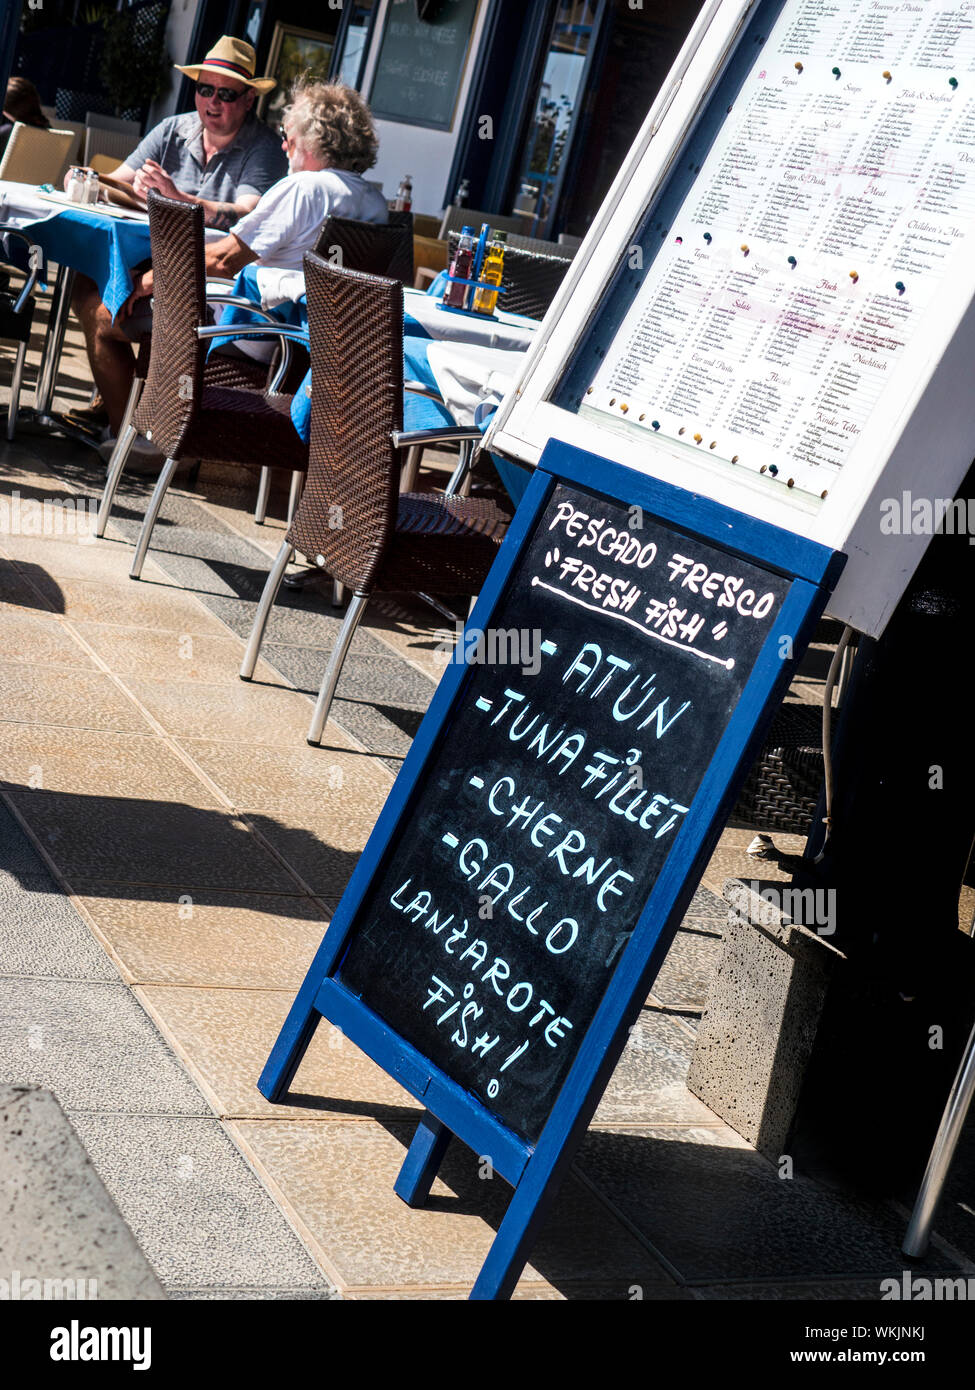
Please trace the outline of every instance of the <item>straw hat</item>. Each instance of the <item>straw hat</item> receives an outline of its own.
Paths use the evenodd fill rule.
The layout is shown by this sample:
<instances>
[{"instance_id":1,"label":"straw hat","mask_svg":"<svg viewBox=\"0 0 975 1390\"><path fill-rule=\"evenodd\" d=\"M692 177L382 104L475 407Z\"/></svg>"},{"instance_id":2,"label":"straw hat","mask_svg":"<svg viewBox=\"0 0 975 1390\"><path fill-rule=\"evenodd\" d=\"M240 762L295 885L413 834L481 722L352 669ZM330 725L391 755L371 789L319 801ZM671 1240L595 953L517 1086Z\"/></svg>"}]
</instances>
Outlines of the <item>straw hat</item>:
<instances>
[{"instance_id":1,"label":"straw hat","mask_svg":"<svg viewBox=\"0 0 975 1390\"><path fill-rule=\"evenodd\" d=\"M249 43L230 36L222 36L208 53L200 64L187 66L173 65L180 71L195 81L199 80L200 74L206 72L219 76L230 76L261 93L269 92L277 85L274 78L255 78L256 56L255 51Z\"/></svg>"}]
</instances>

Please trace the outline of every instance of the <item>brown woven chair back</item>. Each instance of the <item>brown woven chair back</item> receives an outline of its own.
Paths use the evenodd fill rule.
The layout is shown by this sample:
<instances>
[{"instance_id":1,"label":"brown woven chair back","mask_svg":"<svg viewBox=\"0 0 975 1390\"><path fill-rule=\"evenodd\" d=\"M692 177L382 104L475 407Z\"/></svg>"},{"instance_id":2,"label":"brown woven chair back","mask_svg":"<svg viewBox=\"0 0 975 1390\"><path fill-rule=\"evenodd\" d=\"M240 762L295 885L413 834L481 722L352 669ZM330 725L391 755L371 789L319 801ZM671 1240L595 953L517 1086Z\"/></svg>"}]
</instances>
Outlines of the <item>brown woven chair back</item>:
<instances>
[{"instance_id":1,"label":"brown woven chair back","mask_svg":"<svg viewBox=\"0 0 975 1390\"><path fill-rule=\"evenodd\" d=\"M309 252L304 259L313 385L311 400L308 473L302 497L286 538L299 552L323 565L333 577L359 594L368 593L396 522L401 452L392 446L391 432L402 428L403 394L403 293L398 280L374 277L328 264L322 257Z\"/></svg>"},{"instance_id":2,"label":"brown woven chair back","mask_svg":"<svg viewBox=\"0 0 975 1390\"><path fill-rule=\"evenodd\" d=\"M409 219L409 223L399 220L381 224L336 217L326 217L313 251L332 265L373 275L394 278L412 286L414 274L413 253L412 213L390 212L390 218Z\"/></svg>"},{"instance_id":3,"label":"brown woven chair back","mask_svg":"<svg viewBox=\"0 0 975 1390\"><path fill-rule=\"evenodd\" d=\"M506 291L499 297L497 308L540 320L544 317L571 263L571 258L537 254L509 246L505 249L502 288ZM460 234L452 232L450 236L449 264L453 261Z\"/></svg>"},{"instance_id":4,"label":"brown woven chair back","mask_svg":"<svg viewBox=\"0 0 975 1390\"><path fill-rule=\"evenodd\" d=\"M184 437L197 412L201 398L205 345L196 336L197 327L206 323L204 267L204 213L201 205L171 200L150 189L148 203L153 272L153 319L152 346L146 385L132 422L140 433L151 434L152 442L168 457L176 457Z\"/></svg>"}]
</instances>

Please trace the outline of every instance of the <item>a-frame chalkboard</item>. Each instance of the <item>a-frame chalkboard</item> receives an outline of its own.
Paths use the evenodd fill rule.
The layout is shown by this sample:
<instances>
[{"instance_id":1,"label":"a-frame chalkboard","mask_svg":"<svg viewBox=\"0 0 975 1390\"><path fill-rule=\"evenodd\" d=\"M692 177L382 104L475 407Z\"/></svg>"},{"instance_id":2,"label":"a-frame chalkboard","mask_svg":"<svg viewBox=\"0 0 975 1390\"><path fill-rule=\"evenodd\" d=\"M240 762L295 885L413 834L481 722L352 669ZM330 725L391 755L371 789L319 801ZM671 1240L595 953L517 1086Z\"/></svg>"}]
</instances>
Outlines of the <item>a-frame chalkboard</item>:
<instances>
[{"instance_id":1,"label":"a-frame chalkboard","mask_svg":"<svg viewBox=\"0 0 975 1390\"><path fill-rule=\"evenodd\" d=\"M411 1206L425 1201L451 1132L490 1162L516 1190L471 1296L484 1299L510 1296L550 1202L601 1097L746 774L842 567L843 557L807 540L557 442L547 448L468 624L458 659L449 666L258 1083L268 1100L283 1098L320 1017L326 1017L427 1107L395 1187Z\"/></svg>"}]
</instances>

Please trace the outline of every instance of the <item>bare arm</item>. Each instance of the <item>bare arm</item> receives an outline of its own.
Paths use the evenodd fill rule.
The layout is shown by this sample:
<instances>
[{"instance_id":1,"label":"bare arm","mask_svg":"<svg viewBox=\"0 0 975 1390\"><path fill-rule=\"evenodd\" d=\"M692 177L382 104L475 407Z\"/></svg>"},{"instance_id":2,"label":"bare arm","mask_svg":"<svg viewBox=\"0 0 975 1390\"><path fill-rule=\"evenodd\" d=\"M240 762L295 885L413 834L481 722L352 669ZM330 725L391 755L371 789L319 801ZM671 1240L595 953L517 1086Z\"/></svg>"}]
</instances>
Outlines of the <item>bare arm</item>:
<instances>
[{"instance_id":1,"label":"bare arm","mask_svg":"<svg viewBox=\"0 0 975 1390\"><path fill-rule=\"evenodd\" d=\"M220 228L226 228L252 210L257 205L259 198L257 194L239 195L234 203L222 203L200 198L190 200L202 204L207 225Z\"/></svg>"},{"instance_id":2,"label":"bare arm","mask_svg":"<svg viewBox=\"0 0 975 1390\"><path fill-rule=\"evenodd\" d=\"M204 209L205 220L208 225L225 228L253 209L259 200L258 194L242 194L233 202L219 202L184 193L177 189L171 178L159 164L152 160L148 160L139 171L131 171L135 192L145 199L150 188L156 188L158 192L175 200L200 204Z\"/></svg>"},{"instance_id":3,"label":"bare arm","mask_svg":"<svg viewBox=\"0 0 975 1390\"><path fill-rule=\"evenodd\" d=\"M207 275L228 279L232 278L246 265L258 259L255 253L242 241L237 236L230 234L219 241L213 242L206 247L204 261Z\"/></svg>"},{"instance_id":4,"label":"bare arm","mask_svg":"<svg viewBox=\"0 0 975 1390\"><path fill-rule=\"evenodd\" d=\"M230 235L208 245L205 250L204 265L206 275L218 278L232 279L246 265L258 259L254 252L236 236ZM123 318L129 315L138 299L150 296L153 292L153 273L150 269L135 276L133 291L120 313Z\"/></svg>"}]
</instances>

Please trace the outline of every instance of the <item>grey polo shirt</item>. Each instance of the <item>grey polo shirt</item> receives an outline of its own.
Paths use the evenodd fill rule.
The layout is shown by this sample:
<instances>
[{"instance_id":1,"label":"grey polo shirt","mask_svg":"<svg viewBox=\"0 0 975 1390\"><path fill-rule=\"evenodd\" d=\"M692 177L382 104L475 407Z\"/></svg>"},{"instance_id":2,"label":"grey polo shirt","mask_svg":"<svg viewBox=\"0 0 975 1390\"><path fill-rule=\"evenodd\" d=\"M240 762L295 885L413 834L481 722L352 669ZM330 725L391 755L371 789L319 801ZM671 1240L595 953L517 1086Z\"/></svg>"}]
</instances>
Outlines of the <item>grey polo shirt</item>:
<instances>
[{"instance_id":1,"label":"grey polo shirt","mask_svg":"<svg viewBox=\"0 0 975 1390\"><path fill-rule=\"evenodd\" d=\"M197 114L193 112L166 118L147 134L125 163L130 169L139 170L148 158L162 166L180 191L217 202L232 203L241 195L261 195L288 172L288 163L281 146L281 138L260 121L252 118L245 121L231 145L217 152L207 162L203 146L203 126Z\"/></svg>"}]
</instances>

